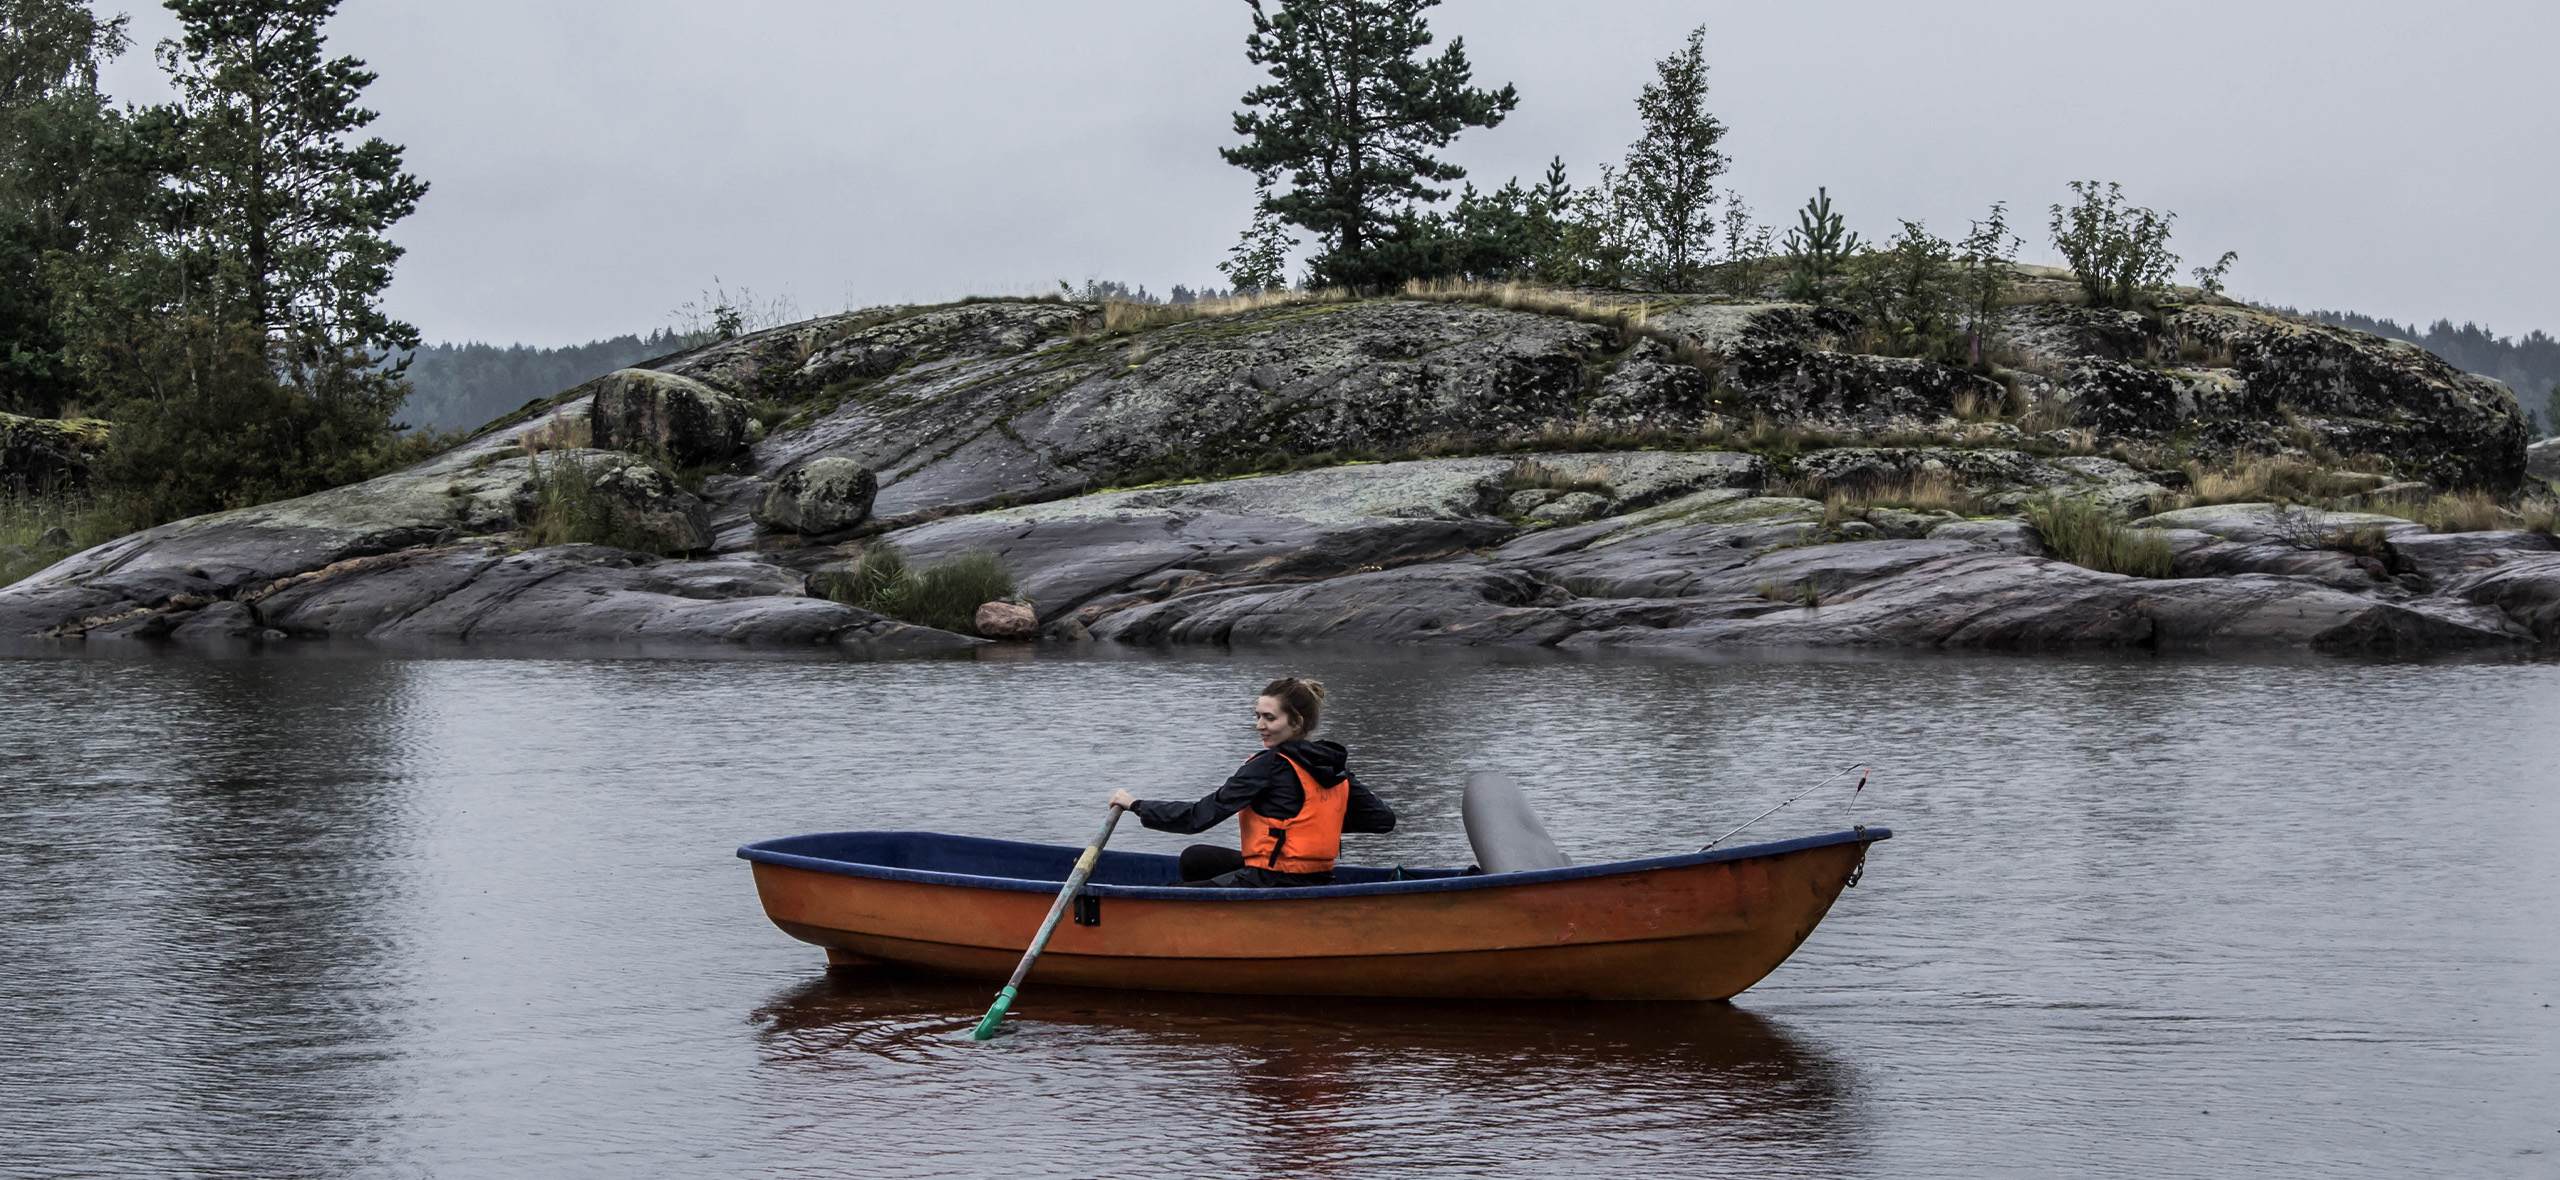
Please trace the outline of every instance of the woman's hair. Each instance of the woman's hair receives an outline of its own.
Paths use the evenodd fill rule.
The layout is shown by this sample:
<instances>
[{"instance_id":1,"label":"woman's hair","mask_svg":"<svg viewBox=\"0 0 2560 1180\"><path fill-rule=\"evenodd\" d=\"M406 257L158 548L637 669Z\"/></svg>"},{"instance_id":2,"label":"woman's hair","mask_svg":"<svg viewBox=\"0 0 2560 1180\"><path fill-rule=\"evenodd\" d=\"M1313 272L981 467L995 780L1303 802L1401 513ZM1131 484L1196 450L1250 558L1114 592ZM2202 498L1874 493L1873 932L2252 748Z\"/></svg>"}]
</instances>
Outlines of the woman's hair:
<instances>
[{"instance_id":1,"label":"woman's hair","mask_svg":"<svg viewBox=\"0 0 2560 1180\"><path fill-rule=\"evenodd\" d=\"M1295 721L1300 738L1311 736L1317 727L1325 690L1321 682L1295 677L1284 677L1270 682L1259 695L1275 698L1284 713Z\"/></svg>"}]
</instances>

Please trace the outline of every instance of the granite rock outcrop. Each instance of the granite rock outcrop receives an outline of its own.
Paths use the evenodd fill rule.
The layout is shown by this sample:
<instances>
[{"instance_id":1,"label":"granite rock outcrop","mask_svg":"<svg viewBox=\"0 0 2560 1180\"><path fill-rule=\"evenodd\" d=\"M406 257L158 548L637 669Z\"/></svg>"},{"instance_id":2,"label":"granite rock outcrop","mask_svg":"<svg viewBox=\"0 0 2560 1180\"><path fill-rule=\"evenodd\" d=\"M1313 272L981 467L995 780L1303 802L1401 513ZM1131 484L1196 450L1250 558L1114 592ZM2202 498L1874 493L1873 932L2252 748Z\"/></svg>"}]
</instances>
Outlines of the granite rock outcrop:
<instances>
[{"instance_id":1,"label":"granite rock outcrop","mask_svg":"<svg viewBox=\"0 0 2560 1180\"><path fill-rule=\"evenodd\" d=\"M2512 493L2528 476L2522 415L2511 393L2408 346L2245 308L2197 305L2138 314L2035 305L2011 313L2011 368L1979 370L1849 351L1855 320L1804 305L1664 298L1643 313L1430 299L1286 302L1212 315L1031 300L852 313L747 335L614 373L514 415L439 458L362 485L171 524L87 550L0 592L0 635L273 643L315 639L474 644L721 642L959 651L980 641L912 626L809 594L809 573L887 543L918 564L978 551L1003 560L1051 641L1545 645L1572 649L1831 648L2361 652L2528 651L2551 641L2560 580L2544 533L2435 534L2407 521L2261 505L2150 513L2188 488L2181 462L2254 455L2349 456L2402 485ZM582 543L523 548L547 463L605 463L667 524L652 553ZM2053 496L2085 499L2169 540L2176 577L2134 578L2063 563L2016 512Z\"/></svg>"}]
</instances>

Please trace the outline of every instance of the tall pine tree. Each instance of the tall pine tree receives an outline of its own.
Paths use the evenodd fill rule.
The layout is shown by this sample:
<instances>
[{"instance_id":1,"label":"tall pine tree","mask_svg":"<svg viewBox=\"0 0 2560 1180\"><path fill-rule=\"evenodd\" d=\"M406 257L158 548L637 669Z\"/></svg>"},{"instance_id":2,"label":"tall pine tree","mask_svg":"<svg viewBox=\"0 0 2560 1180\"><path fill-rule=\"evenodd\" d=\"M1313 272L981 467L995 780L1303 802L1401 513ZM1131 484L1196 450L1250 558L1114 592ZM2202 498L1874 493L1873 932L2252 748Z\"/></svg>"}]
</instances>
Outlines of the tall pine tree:
<instances>
[{"instance_id":1,"label":"tall pine tree","mask_svg":"<svg viewBox=\"0 0 2560 1180\"><path fill-rule=\"evenodd\" d=\"M1234 123L1245 144L1220 150L1224 160L1248 170L1266 187L1286 176L1289 188L1266 195L1261 208L1320 237L1323 249L1310 263L1316 283L1375 290L1397 286L1407 277L1408 261L1396 245L1398 219L1413 206L1444 199L1465 170L1433 155L1467 127L1494 127L1518 104L1511 86L1492 91L1473 87L1461 37L1434 58L1421 56L1434 40L1423 13L1438 0L1280 0L1274 9L1252 0L1254 29L1247 42L1247 59L1266 68L1274 81L1246 93Z\"/></svg>"},{"instance_id":2,"label":"tall pine tree","mask_svg":"<svg viewBox=\"0 0 2560 1180\"><path fill-rule=\"evenodd\" d=\"M1636 103L1645 131L1627 155L1623 177L1634 215L1640 220L1648 278L1662 289L1682 292L1698 288L1706 279L1718 225L1716 180L1727 170L1728 160L1718 146L1727 128L1704 108L1709 84L1703 50L1705 27L1691 31L1682 50L1657 63L1658 79L1644 87Z\"/></svg>"},{"instance_id":3,"label":"tall pine tree","mask_svg":"<svg viewBox=\"0 0 2560 1180\"><path fill-rule=\"evenodd\" d=\"M384 236L389 226L412 211L427 186L401 169L402 149L379 138L357 138L376 116L357 102L374 77L355 57L326 57L322 31L336 0L167 0L183 35L156 48L179 98L138 118L168 167L148 245L90 279L77 297L80 351L118 432L101 473L136 525L296 495L367 476L410 456L392 421L408 387L380 358L417 345L416 331L384 313L379 302L401 250Z\"/></svg>"},{"instance_id":4,"label":"tall pine tree","mask_svg":"<svg viewBox=\"0 0 2560 1180\"><path fill-rule=\"evenodd\" d=\"M322 29L338 0L167 0L183 26L180 40L160 44L157 54L176 86L185 165L177 190L187 214L181 245L224 298L236 299L253 320L297 351L415 348L416 330L383 314L378 301L403 250L383 236L390 225L413 211L428 186L402 169L402 149L378 137L354 139L378 114L357 104L361 92L377 78L357 57L324 57Z\"/></svg>"}]
</instances>

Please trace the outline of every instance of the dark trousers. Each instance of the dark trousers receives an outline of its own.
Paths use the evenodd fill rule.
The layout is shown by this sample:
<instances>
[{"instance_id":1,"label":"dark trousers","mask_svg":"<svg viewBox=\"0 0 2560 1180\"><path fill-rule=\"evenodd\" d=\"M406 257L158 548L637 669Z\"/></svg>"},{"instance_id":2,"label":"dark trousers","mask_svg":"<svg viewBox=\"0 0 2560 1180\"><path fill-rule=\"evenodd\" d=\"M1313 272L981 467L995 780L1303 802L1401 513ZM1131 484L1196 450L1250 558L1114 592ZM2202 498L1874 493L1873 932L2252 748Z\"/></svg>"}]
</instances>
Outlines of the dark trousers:
<instances>
[{"instance_id":1,"label":"dark trousers","mask_svg":"<svg viewBox=\"0 0 2560 1180\"><path fill-rule=\"evenodd\" d=\"M1246 865L1241 852L1234 847L1198 844L1187 847L1179 856L1180 885L1199 887L1240 888L1298 887L1333 884L1333 872L1305 873L1283 873Z\"/></svg>"}]
</instances>

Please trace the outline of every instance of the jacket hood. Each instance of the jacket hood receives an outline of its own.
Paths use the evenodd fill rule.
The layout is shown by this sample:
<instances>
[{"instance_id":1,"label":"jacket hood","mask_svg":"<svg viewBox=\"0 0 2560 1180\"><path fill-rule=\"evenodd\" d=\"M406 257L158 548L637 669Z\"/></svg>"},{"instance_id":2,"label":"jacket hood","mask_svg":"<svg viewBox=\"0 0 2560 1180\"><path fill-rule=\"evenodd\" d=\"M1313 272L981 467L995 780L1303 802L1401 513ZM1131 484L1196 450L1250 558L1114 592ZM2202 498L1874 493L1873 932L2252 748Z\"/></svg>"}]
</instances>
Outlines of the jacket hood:
<instances>
[{"instance_id":1,"label":"jacket hood","mask_svg":"<svg viewBox=\"0 0 2560 1180\"><path fill-rule=\"evenodd\" d=\"M1271 748L1272 752L1283 755L1305 768L1320 786L1330 786L1347 776L1347 749L1339 743L1327 740L1292 740Z\"/></svg>"}]
</instances>

